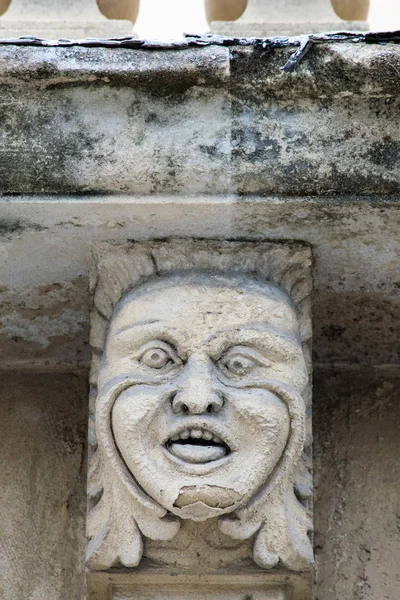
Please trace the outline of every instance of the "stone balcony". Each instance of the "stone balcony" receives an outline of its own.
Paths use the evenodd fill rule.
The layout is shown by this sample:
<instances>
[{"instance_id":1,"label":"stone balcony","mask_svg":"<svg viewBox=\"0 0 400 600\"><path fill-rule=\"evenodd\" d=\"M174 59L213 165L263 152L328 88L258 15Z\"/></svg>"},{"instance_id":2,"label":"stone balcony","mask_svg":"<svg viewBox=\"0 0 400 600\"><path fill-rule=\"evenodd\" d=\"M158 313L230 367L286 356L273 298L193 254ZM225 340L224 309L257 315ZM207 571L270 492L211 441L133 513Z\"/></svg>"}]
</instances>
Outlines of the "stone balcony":
<instances>
[{"instance_id":1,"label":"stone balcony","mask_svg":"<svg viewBox=\"0 0 400 600\"><path fill-rule=\"evenodd\" d=\"M174 47L141 47L138 42L0 42L0 192L0 397L0 527L2 531L0 587L5 600L82 600L85 596L84 548L85 544L87 417L89 366L89 254L93 243L185 239L305 243L313 254L314 476L315 551L317 566L315 598L330 599L398 600L398 559L400 544L398 525L399 437L399 228L400 166L399 91L400 49L397 36L354 35L346 37L315 36L291 72L283 70L303 40L250 40L190 38ZM227 573L242 593L243 575ZM175 576L172 569L162 580L170 582Z\"/></svg>"}]
</instances>

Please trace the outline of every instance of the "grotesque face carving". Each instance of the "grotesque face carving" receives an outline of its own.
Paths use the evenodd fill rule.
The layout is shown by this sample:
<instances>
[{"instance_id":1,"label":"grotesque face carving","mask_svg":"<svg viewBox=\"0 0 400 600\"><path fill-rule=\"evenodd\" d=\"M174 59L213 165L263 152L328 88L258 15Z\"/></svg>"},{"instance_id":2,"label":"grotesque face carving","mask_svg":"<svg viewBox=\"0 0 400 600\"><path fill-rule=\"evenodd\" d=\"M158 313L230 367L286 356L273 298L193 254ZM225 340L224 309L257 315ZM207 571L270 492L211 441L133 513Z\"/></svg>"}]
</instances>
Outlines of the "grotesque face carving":
<instances>
[{"instance_id":1,"label":"grotesque face carving","mask_svg":"<svg viewBox=\"0 0 400 600\"><path fill-rule=\"evenodd\" d=\"M192 275L160 278L147 283L126 295L117 306L110 324L99 379L100 389L112 381L127 377L132 381L117 397L111 409L110 422L114 441L124 464L142 490L166 510L182 518L200 521L234 511L248 502L268 479L277 467L290 438L291 422L288 407L282 397L271 391L274 381L302 393L307 382L307 371L300 342L295 311L288 297L272 284L238 277Z\"/></svg>"}]
</instances>

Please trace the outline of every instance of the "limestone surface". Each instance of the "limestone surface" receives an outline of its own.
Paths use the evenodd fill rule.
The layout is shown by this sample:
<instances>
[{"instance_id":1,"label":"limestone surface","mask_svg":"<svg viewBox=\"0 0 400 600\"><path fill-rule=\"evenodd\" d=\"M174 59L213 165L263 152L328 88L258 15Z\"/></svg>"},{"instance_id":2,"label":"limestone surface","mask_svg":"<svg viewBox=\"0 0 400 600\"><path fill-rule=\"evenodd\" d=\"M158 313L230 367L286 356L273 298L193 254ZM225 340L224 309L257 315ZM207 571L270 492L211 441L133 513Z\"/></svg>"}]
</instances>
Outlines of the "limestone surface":
<instances>
[{"instance_id":1,"label":"limestone surface","mask_svg":"<svg viewBox=\"0 0 400 600\"><path fill-rule=\"evenodd\" d=\"M0 587L2 600L83 600L85 592L84 551L85 511L86 499L84 491L86 475L85 470L87 405L86 376L64 373L13 373L2 372L0 379L0 524L1 537L0 558Z\"/></svg>"},{"instance_id":2,"label":"limestone surface","mask_svg":"<svg viewBox=\"0 0 400 600\"><path fill-rule=\"evenodd\" d=\"M171 238L195 238L201 243L288 241L313 250L313 391L316 580L314 597L320 600L398 600L400 540L399 517L400 414L399 409L399 265L400 261L399 46L393 43L371 44L356 36L353 41L315 44L290 75L280 70L298 46L279 47L263 42L166 51L75 47L39 48L0 44L0 81L3 101L0 108L0 354L0 463L0 590L5 600L83 600L86 493L85 470L89 355L89 256L93 243L105 241L119 247L139 242L171 243ZM140 568L90 572L91 599L111 600L112 594L126 598L188 590L195 595L212 584L233 598L271 593L271 580L281 595L299 589L298 600L310 597L310 590L301 586L303 574L254 566L252 539L239 540L223 535L217 521L180 519L185 566L170 565L172 540L145 540ZM303 506L309 506L310 479L306 452L295 475L295 493ZM228 544L228 561L211 574L214 556L209 545L220 546ZM97 442L91 426L89 444L91 458ZM210 490L201 489L202 499L210 501ZM178 504L193 498L186 489ZM196 528L198 546L189 543ZM204 573L192 568L201 563Z\"/></svg>"},{"instance_id":3,"label":"limestone surface","mask_svg":"<svg viewBox=\"0 0 400 600\"><path fill-rule=\"evenodd\" d=\"M138 565L143 553L157 562L188 565L187 542L194 551L204 535L209 538L208 557L202 565L236 562L240 558L229 550L228 538L243 540L252 539L254 562L268 570L280 563L292 571L307 571L313 556L307 535L312 525L306 511L294 495L295 471L306 441L306 405L310 400L308 351L310 340L309 313L309 249L295 246L181 241L116 247L104 245L95 248L95 260L91 341L94 352L91 379L93 384L97 447L91 459L89 494L92 506L88 519L88 567L103 570L121 564L129 568ZM143 546L142 536L165 542L159 553L153 543L150 554ZM211 542L216 523L223 535ZM205 527L185 526L183 522L205 523Z\"/></svg>"}]
</instances>

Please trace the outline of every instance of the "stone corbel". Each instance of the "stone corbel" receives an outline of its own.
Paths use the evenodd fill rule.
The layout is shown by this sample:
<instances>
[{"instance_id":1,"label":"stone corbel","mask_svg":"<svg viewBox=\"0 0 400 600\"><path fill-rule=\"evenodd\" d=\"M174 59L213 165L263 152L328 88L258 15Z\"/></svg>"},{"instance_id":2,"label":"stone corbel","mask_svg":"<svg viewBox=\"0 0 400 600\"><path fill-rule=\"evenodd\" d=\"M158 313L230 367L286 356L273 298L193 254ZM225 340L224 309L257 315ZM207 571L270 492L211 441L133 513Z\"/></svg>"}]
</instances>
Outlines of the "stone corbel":
<instances>
[{"instance_id":1,"label":"stone corbel","mask_svg":"<svg viewBox=\"0 0 400 600\"><path fill-rule=\"evenodd\" d=\"M311 541L311 367L310 360L311 330L310 296L312 284L310 247L298 243L236 242L176 240L122 245L100 244L93 247L91 334L93 355L91 375L88 538L87 557L91 598L99 597L132 600L139 589L151 598L179 598L184 588L186 598L197 600L201 586L203 599L253 597L262 600L304 600L310 596L310 578L313 557ZM227 595L218 595L222 585Z\"/></svg>"}]
</instances>

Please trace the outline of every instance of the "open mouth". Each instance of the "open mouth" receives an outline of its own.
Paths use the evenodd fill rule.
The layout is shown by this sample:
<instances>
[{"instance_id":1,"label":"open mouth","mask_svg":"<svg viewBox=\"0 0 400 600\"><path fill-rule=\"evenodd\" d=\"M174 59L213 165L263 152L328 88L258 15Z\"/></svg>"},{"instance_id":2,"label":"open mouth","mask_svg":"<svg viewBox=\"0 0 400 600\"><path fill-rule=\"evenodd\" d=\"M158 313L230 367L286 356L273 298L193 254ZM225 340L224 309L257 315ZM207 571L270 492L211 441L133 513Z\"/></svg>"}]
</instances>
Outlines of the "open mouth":
<instances>
[{"instance_id":1,"label":"open mouth","mask_svg":"<svg viewBox=\"0 0 400 600\"><path fill-rule=\"evenodd\" d=\"M208 430L203 428L187 428L168 439L166 446L167 450L176 457L188 463L197 464L206 463L218 460L228 455L231 451L228 445L219 437Z\"/></svg>"}]
</instances>

